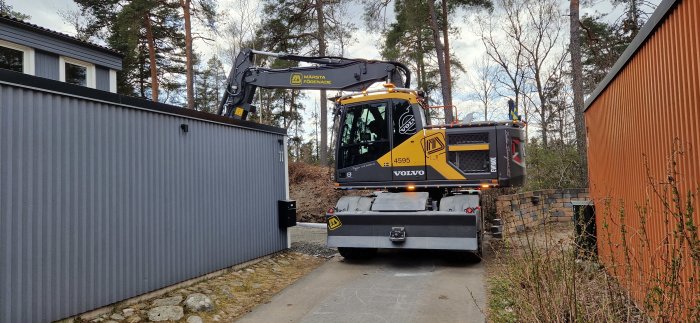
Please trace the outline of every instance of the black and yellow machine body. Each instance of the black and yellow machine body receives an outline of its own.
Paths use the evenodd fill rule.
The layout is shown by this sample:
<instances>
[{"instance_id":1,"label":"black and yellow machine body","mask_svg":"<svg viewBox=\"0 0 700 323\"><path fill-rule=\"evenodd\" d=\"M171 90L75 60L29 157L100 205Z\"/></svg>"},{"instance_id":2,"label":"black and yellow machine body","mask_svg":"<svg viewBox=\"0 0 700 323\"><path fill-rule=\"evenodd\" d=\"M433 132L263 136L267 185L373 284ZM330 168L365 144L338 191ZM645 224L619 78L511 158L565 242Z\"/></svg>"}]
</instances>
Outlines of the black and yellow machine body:
<instances>
[{"instance_id":1,"label":"black and yellow machine body","mask_svg":"<svg viewBox=\"0 0 700 323\"><path fill-rule=\"evenodd\" d=\"M353 189L376 190L371 196L345 196L327 213L329 246L339 248L344 255L352 256L354 252L365 252L379 248L428 249L462 250L480 253L484 224L481 215L480 191L484 189L521 185L525 178L523 123L510 121L444 125L431 125L428 109L417 91L389 88L385 91L366 92L337 99L336 111L338 119L336 150L336 184L339 189Z\"/></svg>"},{"instance_id":2,"label":"black and yellow machine body","mask_svg":"<svg viewBox=\"0 0 700 323\"><path fill-rule=\"evenodd\" d=\"M448 125L429 125L428 108L419 102L416 92L393 90L372 94L354 96L339 101L338 112L340 120L336 145L336 180L341 189L439 188L505 187L521 185L525 174L524 159L523 124L519 122L486 122Z\"/></svg>"},{"instance_id":3,"label":"black and yellow machine body","mask_svg":"<svg viewBox=\"0 0 700 323\"><path fill-rule=\"evenodd\" d=\"M353 91L354 94L335 98L335 135L336 188L343 190L373 190L370 196L343 196L327 213L328 245L339 249L342 255L348 257L363 255L378 248L437 249L463 250L479 253L484 227L480 206L480 189L521 185L525 176L523 123L516 120L500 122L464 123L433 126L425 99L420 91L410 90L410 69L398 62L332 57L311 57L243 49L235 59L218 111L220 115L243 120L256 111L254 104L256 90L260 88L274 89L325 90ZM286 69L255 66L257 54L291 62ZM384 82L384 89L368 90L373 84ZM293 62L305 62L296 66Z\"/></svg>"}]
</instances>

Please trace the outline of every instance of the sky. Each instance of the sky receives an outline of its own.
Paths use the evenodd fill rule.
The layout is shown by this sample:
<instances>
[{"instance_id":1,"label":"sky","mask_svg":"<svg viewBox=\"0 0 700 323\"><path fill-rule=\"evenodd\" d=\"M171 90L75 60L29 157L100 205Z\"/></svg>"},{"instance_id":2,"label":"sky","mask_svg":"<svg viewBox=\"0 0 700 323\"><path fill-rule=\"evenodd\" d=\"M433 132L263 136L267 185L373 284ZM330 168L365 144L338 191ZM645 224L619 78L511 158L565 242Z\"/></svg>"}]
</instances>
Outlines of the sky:
<instances>
[{"instance_id":1,"label":"sky","mask_svg":"<svg viewBox=\"0 0 700 323\"><path fill-rule=\"evenodd\" d=\"M453 92L454 104L458 107L459 115L463 116L472 111L479 111L478 103L471 98L470 91L465 81L469 76L469 66L485 55L485 50L474 27L474 15L467 13L458 13L454 18L454 24L460 33L451 39L451 47L453 52L467 69L467 75L459 75ZM69 34L74 34L74 30L57 13L62 10L75 10L78 6L71 0L10 0L6 2L13 6L14 10L31 15L30 22L51 29ZM358 4L347 8L348 14L343 16L356 25L357 29L353 36L353 40L346 49L344 56L352 58L381 59L379 49L382 37L379 32L366 29L362 19L362 7ZM219 13L225 21L235 20L242 4L247 3L254 8L259 0L217 0ZM594 0L586 7L582 8L582 14L608 13L608 19L614 19L620 16L621 8L612 6L609 0ZM225 35L211 36L216 39L215 43L199 41L194 42L195 51L204 56L204 61L213 55L220 52L220 44L226 41ZM318 95L317 91L306 91L305 107L305 120L309 120L313 110L317 107ZM568 1L562 0L562 12L568 12ZM306 138L310 138L311 129L306 129ZM391 14L386 17L389 24L393 18ZM651 4L657 4L662 0L651 0ZM506 98L502 98L501 102L505 105ZM501 118L506 118L504 111ZM568 22L564 27L568 30ZM231 66L224 66L227 70Z\"/></svg>"}]
</instances>

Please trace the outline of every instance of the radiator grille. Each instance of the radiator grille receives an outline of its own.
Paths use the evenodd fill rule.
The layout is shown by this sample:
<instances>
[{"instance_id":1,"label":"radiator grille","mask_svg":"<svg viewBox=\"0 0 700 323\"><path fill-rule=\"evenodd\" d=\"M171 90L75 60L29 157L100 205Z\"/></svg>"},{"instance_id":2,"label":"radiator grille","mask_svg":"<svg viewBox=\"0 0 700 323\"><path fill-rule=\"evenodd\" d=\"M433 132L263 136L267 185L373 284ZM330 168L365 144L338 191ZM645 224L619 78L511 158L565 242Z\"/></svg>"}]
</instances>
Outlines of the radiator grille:
<instances>
[{"instance_id":1,"label":"radiator grille","mask_svg":"<svg viewBox=\"0 0 700 323\"><path fill-rule=\"evenodd\" d=\"M489 151L485 150L486 151L469 151L449 152L449 160L463 172L466 173L481 173L490 172L490 166Z\"/></svg>"},{"instance_id":2,"label":"radiator grille","mask_svg":"<svg viewBox=\"0 0 700 323\"><path fill-rule=\"evenodd\" d=\"M489 143L489 133L465 133L463 134L448 134L448 144L452 145L459 144L466 144L485 143Z\"/></svg>"}]
</instances>

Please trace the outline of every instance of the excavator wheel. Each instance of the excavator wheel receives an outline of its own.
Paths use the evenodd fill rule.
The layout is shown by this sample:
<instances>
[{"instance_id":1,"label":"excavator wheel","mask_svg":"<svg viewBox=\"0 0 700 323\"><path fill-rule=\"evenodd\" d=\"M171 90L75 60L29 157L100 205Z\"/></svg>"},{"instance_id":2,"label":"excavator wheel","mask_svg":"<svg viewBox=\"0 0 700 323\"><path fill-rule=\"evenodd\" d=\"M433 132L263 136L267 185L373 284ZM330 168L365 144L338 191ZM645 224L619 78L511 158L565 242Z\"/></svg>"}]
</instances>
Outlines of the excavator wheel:
<instances>
[{"instance_id":1,"label":"excavator wheel","mask_svg":"<svg viewBox=\"0 0 700 323\"><path fill-rule=\"evenodd\" d=\"M482 262L483 252L483 237L480 232L477 237L478 237L478 249L474 251L453 251L453 257L449 257L457 263L464 264L474 264Z\"/></svg>"},{"instance_id":2,"label":"excavator wheel","mask_svg":"<svg viewBox=\"0 0 700 323\"><path fill-rule=\"evenodd\" d=\"M483 256L483 231L481 231L477 233L478 245L478 247L477 251L473 252L472 255L474 257L474 261L476 262L480 262L482 260Z\"/></svg>"},{"instance_id":3,"label":"excavator wheel","mask_svg":"<svg viewBox=\"0 0 700 323\"><path fill-rule=\"evenodd\" d=\"M377 252L377 248L360 248L338 247L338 251L340 255L347 259L352 260L368 259L374 256Z\"/></svg>"}]
</instances>

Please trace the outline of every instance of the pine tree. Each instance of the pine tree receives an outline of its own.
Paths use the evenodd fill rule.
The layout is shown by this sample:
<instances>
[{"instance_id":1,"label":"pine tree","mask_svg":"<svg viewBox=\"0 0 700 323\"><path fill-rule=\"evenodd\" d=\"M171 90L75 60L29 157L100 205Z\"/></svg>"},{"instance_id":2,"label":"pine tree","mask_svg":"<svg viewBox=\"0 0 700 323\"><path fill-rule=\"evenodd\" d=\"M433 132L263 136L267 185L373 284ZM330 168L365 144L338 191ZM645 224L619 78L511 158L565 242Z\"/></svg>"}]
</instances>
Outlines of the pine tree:
<instances>
[{"instance_id":1,"label":"pine tree","mask_svg":"<svg viewBox=\"0 0 700 323\"><path fill-rule=\"evenodd\" d=\"M92 17L84 32L88 35L102 39L112 48L124 54L122 71L118 73L117 86L119 93L150 98L155 101L176 103L181 86L179 78L184 72L184 60L182 51L184 47L184 36L182 32L182 21L177 3L163 0L75 0L83 14ZM164 94L161 98L161 89Z\"/></svg>"},{"instance_id":2,"label":"pine tree","mask_svg":"<svg viewBox=\"0 0 700 323\"><path fill-rule=\"evenodd\" d=\"M580 17L579 13L580 5L579 0L570 0L570 48L571 62L572 84L575 122L576 140L580 163L581 183L588 183L587 150L584 111L584 88L580 30Z\"/></svg>"},{"instance_id":3,"label":"pine tree","mask_svg":"<svg viewBox=\"0 0 700 323\"><path fill-rule=\"evenodd\" d=\"M286 52L324 56L329 55L330 43L340 42L343 49L341 37L347 37L347 32L342 32L349 26L333 19L334 7L344 4L344 0L328 3L321 0L312 1L296 0L284 1L264 0L263 13L266 17L257 35L263 49L276 52ZM327 102L324 91L321 91L320 108L320 160L322 165L326 165L328 160L327 156L328 150L327 125ZM278 101L290 103L296 102L297 92L288 90L288 94L276 97ZM290 110L287 115L291 118L297 115ZM286 118L284 123L291 122ZM290 109L299 110L292 106Z\"/></svg>"},{"instance_id":4,"label":"pine tree","mask_svg":"<svg viewBox=\"0 0 700 323\"><path fill-rule=\"evenodd\" d=\"M226 79L222 63L216 55L215 57L210 58L200 74L199 72L195 81L195 106L197 110L212 113L216 113L220 97L222 96L221 89L225 87Z\"/></svg>"},{"instance_id":5,"label":"pine tree","mask_svg":"<svg viewBox=\"0 0 700 323\"><path fill-rule=\"evenodd\" d=\"M584 16L581 20L581 42L583 73L584 93L591 93L607 74L633 38L625 32L622 25L610 24L603 21L602 17L598 16Z\"/></svg>"},{"instance_id":6,"label":"pine tree","mask_svg":"<svg viewBox=\"0 0 700 323\"><path fill-rule=\"evenodd\" d=\"M30 19L30 15L26 14L13 10L13 6L7 4L6 0L0 0L0 14L8 16L17 19L22 20L26 20Z\"/></svg>"},{"instance_id":7,"label":"pine tree","mask_svg":"<svg viewBox=\"0 0 700 323\"><path fill-rule=\"evenodd\" d=\"M389 29L384 36L385 41L382 50L383 59L396 61L405 62L413 69L417 88L425 91L429 95L439 89L439 69L431 62L435 61L434 41L431 35L431 30L424 22L429 19L428 14L423 8L423 3L419 0L397 0L395 3L396 21L389 25Z\"/></svg>"},{"instance_id":8,"label":"pine tree","mask_svg":"<svg viewBox=\"0 0 700 323\"><path fill-rule=\"evenodd\" d=\"M413 62L418 82L418 87L428 90L428 86L433 84L429 80L428 75L435 77L440 91L442 98L442 102L446 107L444 111L446 122L452 122L452 93L453 73L454 69L464 70L461 63L451 55L450 38L452 27L451 16L461 8L476 7L490 8L492 4L490 0L442 0L438 1L430 0L398 0L393 3L396 16L396 22L392 23L389 30L385 35L385 40L383 56L388 59L401 56L408 58L407 62ZM365 1L366 10L373 10L365 15L371 19L376 19L376 12L381 11L377 4ZM437 62L437 66L431 70L427 66L428 59Z\"/></svg>"},{"instance_id":9,"label":"pine tree","mask_svg":"<svg viewBox=\"0 0 700 323\"><path fill-rule=\"evenodd\" d=\"M194 85L194 69L196 58L193 49L192 18L196 18L203 22L212 29L214 28L215 6L211 0L179 0L179 5L182 9L184 23L185 39L184 45L185 49L186 80L187 106L190 110L195 108Z\"/></svg>"}]
</instances>

